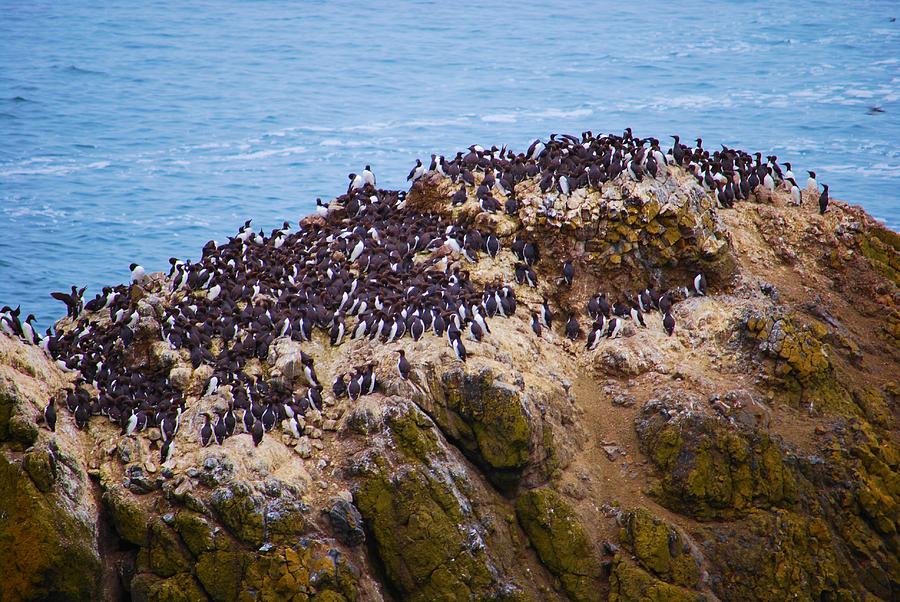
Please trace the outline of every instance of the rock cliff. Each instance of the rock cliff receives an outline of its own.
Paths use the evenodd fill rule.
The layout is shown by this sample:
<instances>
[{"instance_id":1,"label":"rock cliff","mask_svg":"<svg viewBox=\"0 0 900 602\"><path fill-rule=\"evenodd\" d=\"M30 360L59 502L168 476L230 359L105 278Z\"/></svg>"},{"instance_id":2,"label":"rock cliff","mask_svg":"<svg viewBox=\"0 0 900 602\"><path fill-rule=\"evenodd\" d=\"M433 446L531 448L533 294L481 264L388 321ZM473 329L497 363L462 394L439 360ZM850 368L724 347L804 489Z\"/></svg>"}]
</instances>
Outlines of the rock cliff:
<instances>
[{"instance_id":1,"label":"rock cliff","mask_svg":"<svg viewBox=\"0 0 900 602\"><path fill-rule=\"evenodd\" d=\"M80 428L63 400L76 386L93 392L91 381L34 345L0 334L0 600L215 600L896 600L900 595L900 453L897 422L900 366L900 238L859 209L833 199L824 216L808 206L792 207L789 191L763 191L727 209L689 173L672 165L661 178L619 179L565 193L541 191L538 175L517 184L517 215L482 210L470 185L468 203L449 203L459 185L432 171L417 180L396 209L407 222L426 215L498 237L501 250L469 260L460 245L446 244L414 252L414 262L465 273L475 287L514 287L519 310L493 320L480 343L465 338L469 358L460 362L443 336L389 341L348 337L332 346L327 329L314 328L309 339L278 336L241 371L298 396L305 388L303 356L313 356L324 399L304 412L300 433L290 432L288 419L255 443L241 425L220 444L201 445L204 415L221 415L238 401L237 387L209 387L214 370L159 334L179 293L171 275L151 274L126 289L124 314L134 316L127 343L109 347L106 360L162 376L184 399L171 458L160 457L165 437L157 425L135 433L99 415ZM601 291L617 297L649 286L673 291L675 332L668 337L658 311L645 312L646 328L626 316L620 337L603 339L594 351L564 334L565 320ZM331 392L333 379L365 364L374 368L375 392L350 399ZM537 241L536 287L515 284L514 240ZM95 331L112 328L112 312L84 313L56 324L61 336L89 322ZM558 318L537 337L530 324L546 299ZM323 211L300 222L306 231L351 217ZM58 399L55 433L41 419L49 399ZM397 349L404 349L412 367L407 380L397 375ZM558 282L564 260L576 266L572 287ZM694 294L693 278L703 272L709 285L705 295ZM208 349L219 354L227 343L213 336ZM348 205L346 194L330 204L332 211Z\"/></svg>"}]
</instances>

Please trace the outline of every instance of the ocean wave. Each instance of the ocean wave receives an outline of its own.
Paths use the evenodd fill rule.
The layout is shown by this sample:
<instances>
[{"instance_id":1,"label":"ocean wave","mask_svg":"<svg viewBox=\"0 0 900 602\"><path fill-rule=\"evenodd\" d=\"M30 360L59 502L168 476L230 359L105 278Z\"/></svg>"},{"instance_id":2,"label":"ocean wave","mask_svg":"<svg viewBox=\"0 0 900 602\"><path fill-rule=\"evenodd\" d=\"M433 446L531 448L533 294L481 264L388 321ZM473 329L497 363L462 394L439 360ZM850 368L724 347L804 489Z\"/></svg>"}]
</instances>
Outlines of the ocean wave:
<instances>
[{"instance_id":1,"label":"ocean wave","mask_svg":"<svg viewBox=\"0 0 900 602\"><path fill-rule=\"evenodd\" d=\"M336 138L325 138L319 142L319 146L326 147L352 148L367 147L378 147L377 141L361 140L343 140Z\"/></svg>"},{"instance_id":2,"label":"ocean wave","mask_svg":"<svg viewBox=\"0 0 900 602\"><path fill-rule=\"evenodd\" d=\"M110 165L110 161L99 161L81 165L75 164L51 165L47 165L43 167L28 167L33 163L39 161L35 159L21 163L23 164L7 167L0 167L0 176L7 177L18 176L41 175L66 175L81 171L99 169L104 169Z\"/></svg>"},{"instance_id":3,"label":"ocean wave","mask_svg":"<svg viewBox=\"0 0 900 602\"><path fill-rule=\"evenodd\" d=\"M420 119L404 122L405 125L411 127L443 127L465 125L469 123L469 119L465 117L457 117L459 118L439 119Z\"/></svg>"},{"instance_id":4,"label":"ocean wave","mask_svg":"<svg viewBox=\"0 0 900 602\"><path fill-rule=\"evenodd\" d=\"M515 123L517 120L517 116L513 114L505 113L499 114L489 114L480 117L481 121L488 123Z\"/></svg>"},{"instance_id":5,"label":"ocean wave","mask_svg":"<svg viewBox=\"0 0 900 602\"><path fill-rule=\"evenodd\" d=\"M593 110L588 108L583 108L579 109L568 110L552 109L547 109L542 111L530 113L530 117L549 119L559 119L583 117L591 116L593 114Z\"/></svg>"},{"instance_id":6,"label":"ocean wave","mask_svg":"<svg viewBox=\"0 0 900 602\"><path fill-rule=\"evenodd\" d=\"M878 163L867 166L841 165L823 165L819 167L819 171L825 173L829 172L836 173L847 173L856 174L865 177L893 177L900 176L900 164L893 165L885 163Z\"/></svg>"},{"instance_id":7,"label":"ocean wave","mask_svg":"<svg viewBox=\"0 0 900 602\"><path fill-rule=\"evenodd\" d=\"M46 205L39 208L26 206L16 206L13 204L3 208L3 212L8 218L13 219L27 217L49 218L54 220L66 217L69 213L58 209L54 209ZM21 199L11 201L11 203L18 203L23 202Z\"/></svg>"},{"instance_id":8,"label":"ocean wave","mask_svg":"<svg viewBox=\"0 0 900 602\"><path fill-rule=\"evenodd\" d=\"M291 147L272 149L268 149L228 156L227 159L246 160L253 160L262 159L275 156L290 156L307 152L308 148L303 146L293 146Z\"/></svg>"}]
</instances>

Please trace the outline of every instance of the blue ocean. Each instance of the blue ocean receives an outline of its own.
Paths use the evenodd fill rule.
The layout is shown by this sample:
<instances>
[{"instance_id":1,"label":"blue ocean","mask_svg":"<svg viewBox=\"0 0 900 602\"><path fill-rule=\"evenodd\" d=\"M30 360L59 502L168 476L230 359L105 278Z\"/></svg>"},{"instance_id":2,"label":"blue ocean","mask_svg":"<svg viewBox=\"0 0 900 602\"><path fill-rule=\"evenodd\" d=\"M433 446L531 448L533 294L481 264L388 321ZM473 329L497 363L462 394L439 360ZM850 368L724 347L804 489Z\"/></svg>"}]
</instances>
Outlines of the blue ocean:
<instances>
[{"instance_id":1,"label":"blue ocean","mask_svg":"<svg viewBox=\"0 0 900 602\"><path fill-rule=\"evenodd\" d=\"M895 0L862 1L810 0L770 3L744 1L575 3L519 1L513 4L456 2L15 2L1 0L0 9L0 304L20 305L45 327L66 311L48 292L86 284L91 297L104 284L126 281L133 260L152 270L167 269L169 256L196 258L204 242L232 235L246 219L267 230L311 212L317 197L330 198L346 190L348 173L371 164L382 187L402 187L416 157L428 162L431 153L451 154L474 143L523 149L535 138L554 132L620 132L630 125L638 136L702 138L708 148L723 143L791 161L797 174L814 169L835 197L860 204L895 230L900 228L900 51L900 8Z\"/></svg>"}]
</instances>

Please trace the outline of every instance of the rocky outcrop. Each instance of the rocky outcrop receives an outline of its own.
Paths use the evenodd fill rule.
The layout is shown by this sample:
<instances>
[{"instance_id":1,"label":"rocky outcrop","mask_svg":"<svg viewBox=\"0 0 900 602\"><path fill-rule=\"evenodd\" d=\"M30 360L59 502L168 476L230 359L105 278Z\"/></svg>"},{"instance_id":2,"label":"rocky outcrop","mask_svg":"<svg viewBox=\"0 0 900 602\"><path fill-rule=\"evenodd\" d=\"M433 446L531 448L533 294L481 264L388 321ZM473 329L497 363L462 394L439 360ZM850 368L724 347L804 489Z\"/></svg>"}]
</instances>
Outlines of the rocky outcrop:
<instances>
[{"instance_id":1,"label":"rocky outcrop","mask_svg":"<svg viewBox=\"0 0 900 602\"><path fill-rule=\"evenodd\" d=\"M599 569L594 550L577 515L563 498L555 491L545 488L537 488L529 491L519 497L516 506L518 519L543 563L559 580L563 590L573 601L600 600L598 585Z\"/></svg>"},{"instance_id":2,"label":"rocky outcrop","mask_svg":"<svg viewBox=\"0 0 900 602\"><path fill-rule=\"evenodd\" d=\"M173 295L170 281L159 273L129 290L128 309L137 312L133 341L124 353L129 367L164 375L186 401L172 459L162 464L159 428L129 435L100 415L80 431L60 401L56 433L39 418L49 398L63 399L76 378L35 347L0 334L0 599L7 600L442 600L891 600L900 595L900 452L897 437L900 349L897 237L857 209L834 200L826 215L787 206L786 192L765 193L725 211L688 174L675 170L660 179L620 180L569 194L540 193L535 177L518 186L519 216L481 212L473 201L457 208L447 202L456 187L433 175L416 182L406 199L406 211L437 212L450 223L473 224L503 241L497 257L465 258L449 244L417 253L413 259L465 274L480 286L514 286L519 308L513 316L492 319L482 342L465 338L469 359L460 363L441 337L393 341L347 340L335 347L320 328L302 343L285 336L266 337L242 370L276 390L305 394L303 353L313 357L323 385L367 362L377 376L378 391L352 401L323 392L322 404L297 420L298 431L272 429L257 446L241 426L220 445L201 446L199 433L205 414L227 411L239 393L230 384L205 394L213 369L159 338ZM559 326L570 312L581 317L590 295L630 293L649 284L673 291L676 334L667 336L657 312L644 313L646 328L628 320L619 337L586 351L584 338L570 342ZM540 243L536 286L514 285L512 243L517 236ZM553 327L535 337L530 318L546 297L557 313ZM572 287L557 285L563 258L577 265ZM706 296L684 292L701 269L710 285ZM397 376L397 350L411 359L408 379ZM107 329L109 311L80 317ZM209 339L211 353L228 347L220 332ZM57 325L63 333L74 326L68 318Z\"/></svg>"},{"instance_id":3,"label":"rocky outcrop","mask_svg":"<svg viewBox=\"0 0 900 602\"><path fill-rule=\"evenodd\" d=\"M403 599L416 600L451 599L524 599L533 586L515 565L515 556L523 554L521 541L515 527L506 521L503 510L505 503L469 468L458 461L458 453L449 446L430 419L413 404L401 399L388 400L381 408L359 408L348 418L348 428L368 438L370 448L354 461L351 471L357 486L354 499L365 522L371 530L376 549L388 579Z\"/></svg>"},{"instance_id":4,"label":"rocky outcrop","mask_svg":"<svg viewBox=\"0 0 900 602\"><path fill-rule=\"evenodd\" d=\"M689 514L700 520L740 516L754 507L789 506L797 501L799 493L795 475L778 442L765 432L733 425L723 418L680 412L676 405L659 400L651 400L645 406L635 426L644 451L663 477L654 492L661 503L673 510Z\"/></svg>"},{"instance_id":5,"label":"rocky outcrop","mask_svg":"<svg viewBox=\"0 0 900 602\"><path fill-rule=\"evenodd\" d=\"M461 223L473 223L508 237L524 233L544 242L542 253L555 264L576 257L581 267L597 276L614 276L616 287L631 281L635 284L646 282L647 273L686 278L702 269L714 278L725 280L731 275L734 265L726 229L717 215L714 201L692 179L674 174L663 180L646 179L642 182L611 182L604 186L602 192L582 188L568 195L541 195L536 181L527 181L517 188L522 205L515 219L479 212L477 203L468 203L460 208L450 210L454 219ZM447 201L456 189L447 179L435 177L418 183L410 192L408 204L418 210L448 212Z\"/></svg>"}]
</instances>

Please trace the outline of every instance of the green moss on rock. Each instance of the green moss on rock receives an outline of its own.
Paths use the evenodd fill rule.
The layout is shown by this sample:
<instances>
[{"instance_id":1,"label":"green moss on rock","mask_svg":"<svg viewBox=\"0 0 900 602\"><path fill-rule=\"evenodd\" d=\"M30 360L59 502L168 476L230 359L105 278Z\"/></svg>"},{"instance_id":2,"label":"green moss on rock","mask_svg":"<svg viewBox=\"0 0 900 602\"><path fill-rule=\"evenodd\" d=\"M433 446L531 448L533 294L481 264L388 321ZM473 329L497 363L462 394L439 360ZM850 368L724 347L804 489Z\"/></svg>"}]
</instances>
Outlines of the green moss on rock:
<instances>
[{"instance_id":1,"label":"green moss on rock","mask_svg":"<svg viewBox=\"0 0 900 602\"><path fill-rule=\"evenodd\" d=\"M442 480L438 474L423 467L406 465L392 472L384 456L376 456L368 459L361 469L359 488L355 495L355 503L374 536L375 546L389 580L406 600L467 600L486 597L494 585L491 567L476 530L466 524L472 519L461 504L453 483Z\"/></svg>"},{"instance_id":2,"label":"green moss on rock","mask_svg":"<svg viewBox=\"0 0 900 602\"><path fill-rule=\"evenodd\" d=\"M297 546L276 548L266 553L253 555L245 566L243 579L236 599L242 602L275 602L283 600L329 600L352 601L357 599L360 573L357 568L334 550L316 542L309 541Z\"/></svg>"},{"instance_id":3,"label":"green moss on rock","mask_svg":"<svg viewBox=\"0 0 900 602\"><path fill-rule=\"evenodd\" d=\"M149 529L149 536L148 557L150 570L157 575L164 577L169 577L181 572L191 571L192 561L187 551L182 545L180 540L175 532L165 524L161 519L152 522Z\"/></svg>"},{"instance_id":4,"label":"green moss on rock","mask_svg":"<svg viewBox=\"0 0 900 602\"><path fill-rule=\"evenodd\" d=\"M105 491L102 498L105 505L109 509L113 524L120 537L133 544L141 546L146 546L149 532L149 524L147 516L147 512L129 491L118 485L111 485Z\"/></svg>"},{"instance_id":5,"label":"green moss on rock","mask_svg":"<svg viewBox=\"0 0 900 602\"><path fill-rule=\"evenodd\" d=\"M20 466L10 462L0 453L0 568L0 600L11 602L31 600L95 600L100 598L99 587L100 561L95 549L92 531L55 503L53 494L43 495Z\"/></svg>"},{"instance_id":6,"label":"green moss on rock","mask_svg":"<svg viewBox=\"0 0 900 602\"><path fill-rule=\"evenodd\" d=\"M799 494L796 476L786 463L779 443L761 431L738 428L720 419L702 415L690 415L672 419L663 401L651 400L636 421L641 447L661 473L661 480L653 492L663 505L701 519L709 519L739 516L754 507L789 506L796 502Z\"/></svg>"},{"instance_id":7,"label":"green moss on rock","mask_svg":"<svg viewBox=\"0 0 900 602\"><path fill-rule=\"evenodd\" d=\"M205 552L213 551L216 547L214 528L208 519L202 515L188 510L181 510L175 516L173 526L192 554L198 556Z\"/></svg>"},{"instance_id":8,"label":"green moss on rock","mask_svg":"<svg viewBox=\"0 0 900 602\"><path fill-rule=\"evenodd\" d=\"M217 489L210 498L213 507L224 525L239 539L253 546L260 546L265 541L265 526L264 511L265 501L262 495L256 494L245 483L235 483Z\"/></svg>"},{"instance_id":9,"label":"green moss on rock","mask_svg":"<svg viewBox=\"0 0 900 602\"><path fill-rule=\"evenodd\" d=\"M443 373L441 379L446 405L434 418L445 433L457 440L459 446L467 456L486 469L487 477L504 489L514 485L524 468L528 465L531 452L532 436L532 426L518 391L512 386L495 381L493 373L490 369L484 369L475 374L456 369Z\"/></svg>"},{"instance_id":10,"label":"green moss on rock","mask_svg":"<svg viewBox=\"0 0 900 602\"><path fill-rule=\"evenodd\" d=\"M214 551L201 553L194 568L197 578L210 598L215 602L232 602L237 599L240 592L245 569L252 559L252 553L239 551Z\"/></svg>"},{"instance_id":11,"label":"green moss on rock","mask_svg":"<svg viewBox=\"0 0 900 602\"><path fill-rule=\"evenodd\" d=\"M297 500L281 498L267 503L265 513L265 523L267 540L276 543L293 543L308 533L314 531L315 527L308 515L308 506Z\"/></svg>"},{"instance_id":12,"label":"green moss on rock","mask_svg":"<svg viewBox=\"0 0 900 602\"><path fill-rule=\"evenodd\" d=\"M617 555L614 562L610 578L609 602L700 602L707 599L702 594L679 587L661 580L626 560L621 555Z\"/></svg>"},{"instance_id":13,"label":"green moss on rock","mask_svg":"<svg viewBox=\"0 0 900 602\"><path fill-rule=\"evenodd\" d=\"M429 453L437 452L437 435L432 427L432 422L426 415L407 404L398 404L386 408L383 415L385 425L388 427L399 450L409 457L424 461Z\"/></svg>"},{"instance_id":14,"label":"green moss on rock","mask_svg":"<svg viewBox=\"0 0 900 602\"><path fill-rule=\"evenodd\" d=\"M20 404L17 390L13 384L8 382L2 382L0 386L0 442L11 443L14 449L23 450L34 444L38 436L38 429L34 419L24 408L25 404ZM19 370L34 371L30 363L17 361L15 357L10 357L9 362Z\"/></svg>"},{"instance_id":15,"label":"green moss on rock","mask_svg":"<svg viewBox=\"0 0 900 602\"><path fill-rule=\"evenodd\" d=\"M746 520L736 524L721 524L712 528L714 535L705 542L706 557L716 568L712 582L713 591L724 599L755 601L780 601L792 599L824 600L831 599L857 599L846 586L846 580L841 575L851 572L837 560L831 535L826 523L819 518L807 517L783 510L770 512L754 511Z\"/></svg>"},{"instance_id":16,"label":"green moss on rock","mask_svg":"<svg viewBox=\"0 0 900 602\"><path fill-rule=\"evenodd\" d=\"M689 588L697 587L700 577L699 564L692 554L689 545L679 530L654 516L644 508L639 508L626 515L622 532L622 541L628 545L641 565L665 581Z\"/></svg>"},{"instance_id":17,"label":"green moss on rock","mask_svg":"<svg viewBox=\"0 0 900 602\"><path fill-rule=\"evenodd\" d=\"M862 414L838 376L830 357L830 346L822 341L828 331L818 323L803 324L796 317L754 312L745 318L745 325L752 340L757 343L762 356L772 361L772 374L779 387L780 397L793 405L801 404L823 411L849 416Z\"/></svg>"},{"instance_id":18,"label":"green moss on rock","mask_svg":"<svg viewBox=\"0 0 900 602\"><path fill-rule=\"evenodd\" d=\"M6 442L9 438L9 422L12 415L15 402L15 396L9 391L0 389L0 442Z\"/></svg>"},{"instance_id":19,"label":"green moss on rock","mask_svg":"<svg viewBox=\"0 0 900 602\"><path fill-rule=\"evenodd\" d=\"M39 449L33 448L26 453L23 458L23 467L40 492L45 493L49 493L52 489L56 479L57 462L55 456L46 448Z\"/></svg>"},{"instance_id":20,"label":"green moss on rock","mask_svg":"<svg viewBox=\"0 0 900 602\"><path fill-rule=\"evenodd\" d=\"M900 588L900 497L900 448L888 437L881 436L865 423L855 421L835 428L822 462L804 464L804 472L811 481L824 512L829 518L835 533L851 552L838 563L848 573L853 572L863 588L884 599L895 597Z\"/></svg>"},{"instance_id":21,"label":"green moss on rock","mask_svg":"<svg viewBox=\"0 0 900 602\"><path fill-rule=\"evenodd\" d=\"M143 573L136 576L131 583L131 593L133 602L201 602L209 599L192 575L184 573L168 578L162 578L151 574Z\"/></svg>"},{"instance_id":22,"label":"green moss on rock","mask_svg":"<svg viewBox=\"0 0 900 602\"><path fill-rule=\"evenodd\" d=\"M900 235L884 227L877 226L859 237L860 250L876 270L896 284L900 286Z\"/></svg>"},{"instance_id":23,"label":"green moss on rock","mask_svg":"<svg viewBox=\"0 0 900 602\"><path fill-rule=\"evenodd\" d=\"M528 491L517 500L516 509L519 522L528 536L543 564L559 579L563 589L573 601L599 600L598 582L599 570L592 546L576 514L557 492L547 488L539 488Z\"/></svg>"}]
</instances>

